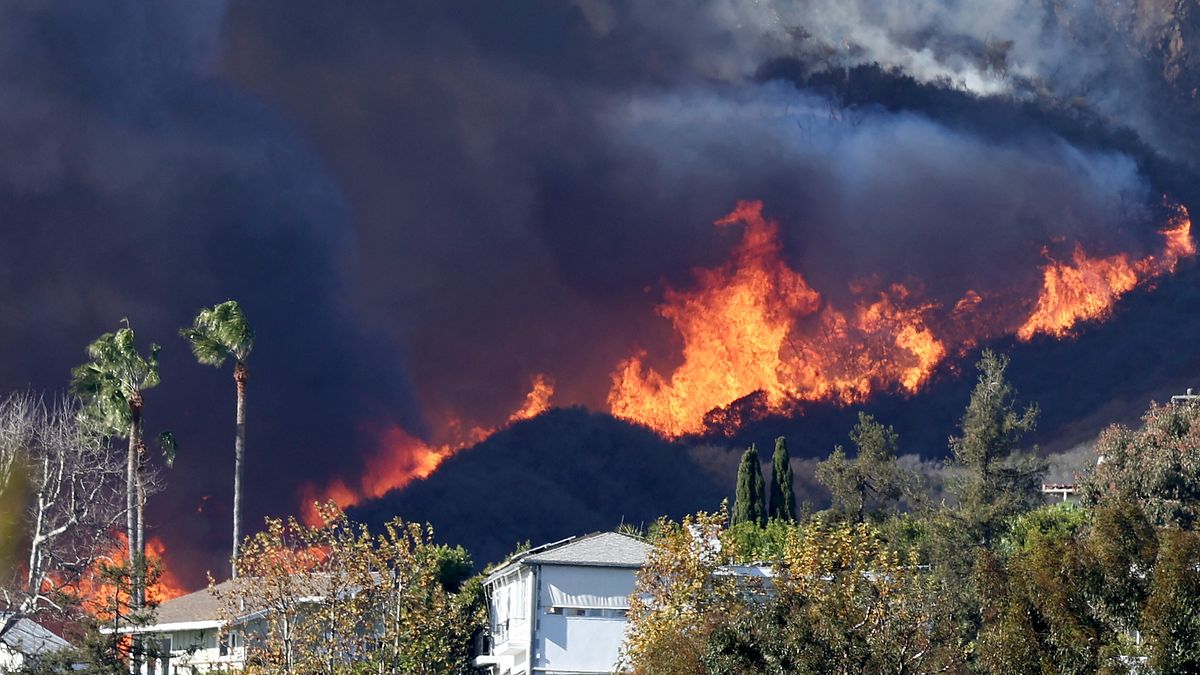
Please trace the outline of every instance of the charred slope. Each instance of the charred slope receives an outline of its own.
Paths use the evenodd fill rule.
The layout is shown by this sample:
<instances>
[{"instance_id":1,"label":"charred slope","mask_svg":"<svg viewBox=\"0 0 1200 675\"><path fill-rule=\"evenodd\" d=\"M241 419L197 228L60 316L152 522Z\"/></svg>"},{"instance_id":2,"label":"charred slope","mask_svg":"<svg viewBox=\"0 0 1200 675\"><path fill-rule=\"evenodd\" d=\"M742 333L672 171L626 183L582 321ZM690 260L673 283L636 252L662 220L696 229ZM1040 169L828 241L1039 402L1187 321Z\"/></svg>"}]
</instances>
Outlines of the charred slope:
<instances>
[{"instance_id":1,"label":"charred slope","mask_svg":"<svg viewBox=\"0 0 1200 675\"><path fill-rule=\"evenodd\" d=\"M612 528L623 522L647 525L661 515L676 517L701 509L715 509L728 490L704 473L681 445L670 443L646 429L579 408L554 409L536 418L519 423L447 459L431 477L350 510L350 516L377 528L397 514L409 521L431 522L440 541L466 546L480 566L509 554L517 542L529 540L535 545L573 535Z\"/></svg>"},{"instance_id":2,"label":"charred slope","mask_svg":"<svg viewBox=\"0 0 1200 675\"><path fill-rule=\"evenodd\" d=\"M734 436L697 436L670 443L647 429L580 408L557 409L515 425L447 459L431 477L350 510L350 516L376 527L395 516L432 523L441 541L466 546L481 565L504 557L518 541L544 542L591 531L611 528L622 522L645 524L664 514L674 518L701 509L712 509L731 494L735 476L720 474L721 461L702 466L688 448L706 444L733 449L757 442L765 462L774 436L785 435L795 459L824 458L835 444L845 444L859 408L816 403L797 415L747 419ZM992 346L1013 356L1010 374L1022 401L1037 403L1042 410L1040 426L1033 438L1047 452L1061 452L1090 439L1112 422L1135 423L1151 399L1163 401L1200 381L1200 361L1194 339L1200 332L1200 267L1192 263L1154 289L1139 290L1122 300L1110 321L1082 326L1078 337L1069 340L1037 339L1030 343L1008 342ZM861 407L901 433L901 452L932 458L943 457L974 382L973 352L955 362L918 396L881 395ZM798 476L798 497L822 508L825 496L806 489L803 476Z\"/></svg>"}]
</instances>

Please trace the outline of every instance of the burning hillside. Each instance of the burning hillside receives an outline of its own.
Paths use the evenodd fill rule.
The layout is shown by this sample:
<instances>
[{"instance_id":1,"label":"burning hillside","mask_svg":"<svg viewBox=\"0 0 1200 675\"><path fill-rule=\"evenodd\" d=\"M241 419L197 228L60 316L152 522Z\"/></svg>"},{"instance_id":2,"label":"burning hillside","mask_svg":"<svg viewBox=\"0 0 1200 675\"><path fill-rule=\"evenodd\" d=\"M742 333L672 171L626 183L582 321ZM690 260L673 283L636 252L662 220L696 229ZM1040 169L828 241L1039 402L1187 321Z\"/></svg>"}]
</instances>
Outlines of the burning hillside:
<instances>
[{"instance_id":1,"label":"burning hillside","mask_svg":"<svg viewBox=\"0 0 1200 675\"><path fill-rule=\"evenodd\" d=\"M641 355L624 360L613 375L613 387L607 400L614 415L643 423L670 437L703 431L705 414L758 391L765 395L768 407L776 410L803 400L860 401L877 389L895 387L916 392L947 353L945 345L932 332L926 321L934 306L920 301L900 282L871 295L846 313L826 303L801 274L790 269L781 259L777 223L764 219L762 202L742 202L731 214L717 221L718 226L743 225L744 235L730 262L715 270L698 270L696 291L669 291L658 312L672 323L683 339L683 362L669 377L645 368Z\"/></svg>"},{"instance_id":2,"label":"burning hillside","mask_svg":"<svg viewBox=\"0 0 1200 675\"><path fill-rule=\"evenodd\" d=\"M1117 298L1145 281L1174 271L1180 259L1195 256L1195 245L1191 238L1191 222L1187 209L1177 205L1167 227L1161 232L1166 241L1162 254L1131 261L1127 255L1119 254L1104 258L1090 258L1077 243L1070 263L1051 260L1043 269L1043 287L1033 311L1017 331L1017 337L1027 341L1040 332L1061 338L1067 335L1078 321L1101 318L1108 314Z\"/></svg>"},{"instance_id":3,"label":"burning hillside","mask_svg":"<svg viewBox=\"0 0 1200 675\"><path fill-rule=\"evenodd\" d=\"M624 361L614 374L608 401L614 415L645 424L668 436L705 431L706 414L751 394L762 393L768 412L780 412L806 401L861 402L876 391L897 390L913 393L923 386L946 356L1009 333L1027 341L1040 332L1064 338L1079 321L1104 317L1121 295L1157 276L1173 271L1179 259L1195 255L1187 210L1179 205L1166 230L1163 253L1132 261L1124 254L1098 259L1089 257L1077 243L1072 263L1049 262L1043 270L1044 284L1034 302L1016 295L1020 289L998 289L985 295L970 289L948 309L923 299L900 282L871 295L860 282L851 286L860 301L844 311L828 302L780 258L777 223L764 219L762 202L743 202L717 225L743 224L745 232L732 260L716 270L698 270L695 291L669 291L658 312L671 322L683 340L683 363L667 376L646 368L639 354ZM996 312L997 307L1014 308L1007 312Z\"/></svg>"},{"instance_id":4,"label":"burning hillside","mask_svg":"<svg viewBox=\"0 0 1200 675\"><path fill-rule=\"evenodd\" d=\"M916 393L949 356L1010 334L1026 342L1038 334L1067 338L1079 322L1104 318L1123 294L1174 270L1181 259L1195 256L1189 213L1182 205L1171 205L1161 251L1135 260L1126 254L1091 258L1077 241L1070 263L1050 259L1041 270L1041 288L967 289L957 301L943 306L898 281L881 288L867 280L853 280L848 287L856 302L849 307L837 307L784 260L777 222L767 217L761 201L743 201L730 213L714 223L721 229L741 227L741 237L726 263L714 269L695 269L695 286L689 290L668 289L657 313L671 324L682 341L681 363L666 375L646 365L644 351L622 360L614 371L607 401L612 415L652 428L665 438L715 431L733 433L744 420L715 418L712 413L749 396L759 397L759 415L798 412L805 402L859 403L880 392ZM394 426L383 433L380 452L368 461L367 470L354 487L337 480L323 488L310 485L303 492L306 520L314 523L313 500L330 499L345 508L427 477L452 453L489 437L496 429L463 426L454 418L447 425L453 440L435 447ZM508 418L509 423L532 417L549 408L554 386L539 373L523 404Z\"/></svg>"},{"instance_id":5,"label":"burning hillside","mask_svg":"<svg viewBox=\"0 0 1200 675\"><path fill-rule=\"evenodd\" d=\"M379 452L368 459L366 471L355 485L351 485L338 478L322 488L310 483L302 487L301 513L304 522L312 526L323 521L315 505L329 501L344 509L368 499L381 497L392 490L404 487L414 480L427 477L448 457L456 451L484 440L497 430L474 426L464 428L459 419L451 417L444 426L451 440L440 444L431 444L417 438L398 426L389 426L381 434ZM504 426L539 415L550 407L550 401L554 394L554 383L539 373L532 378L531 388L521 406L510 414Z\"/></svg>"}]
</instances>

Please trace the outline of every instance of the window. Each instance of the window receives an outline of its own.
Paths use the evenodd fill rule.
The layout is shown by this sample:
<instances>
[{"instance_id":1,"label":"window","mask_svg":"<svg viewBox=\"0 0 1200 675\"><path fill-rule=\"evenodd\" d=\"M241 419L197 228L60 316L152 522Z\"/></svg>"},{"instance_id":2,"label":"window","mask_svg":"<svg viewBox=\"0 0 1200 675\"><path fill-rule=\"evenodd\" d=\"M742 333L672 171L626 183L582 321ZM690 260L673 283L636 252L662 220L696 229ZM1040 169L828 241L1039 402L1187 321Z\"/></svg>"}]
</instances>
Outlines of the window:
<instances>
[{"instance_id":1,"label":"window","mask_svg":"<svg viewBox=\"0 0 1200 675\"><path fill-rule=\"evenodd\" d=\"M623 619L627 617L628 610L623 608L587 608L573 607L551 606L546 609L546 613L552 615L563 615L571 617L606 618L616 618Z\"/></svg>"}]
</instances>

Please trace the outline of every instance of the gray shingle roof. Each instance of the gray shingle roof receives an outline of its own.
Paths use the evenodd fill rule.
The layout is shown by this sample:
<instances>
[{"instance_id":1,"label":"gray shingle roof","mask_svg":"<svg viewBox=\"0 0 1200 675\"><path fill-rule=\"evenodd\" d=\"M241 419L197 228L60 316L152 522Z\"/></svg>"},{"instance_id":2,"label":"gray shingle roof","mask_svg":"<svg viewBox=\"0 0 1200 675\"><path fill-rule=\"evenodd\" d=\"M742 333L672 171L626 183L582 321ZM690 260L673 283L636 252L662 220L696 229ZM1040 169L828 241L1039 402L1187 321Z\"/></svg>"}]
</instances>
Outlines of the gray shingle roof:
<instances>
[{"instance_id":1,"label":"gray shingle roof","mask_svg":"<svg viewBox=\"0 0 1200 675\"><path fill-rule=\"evenodd\" d=\"M163 602L156 610L154 624L146 629L152 632L156 627L168 624L215 621L223 621L221 602L215 594L214 590L226 597L236 597L238 592L247 593L247 587L259 582L257 577L244 577L236 584L231 580L224 581L213 588L206 588ZM344 579L331 577L328 573L292 574L288 582L291 591L301 596L316 598L348 591ZM247 615L255 613L260 608L247 606ZM249 596L242 596L251 603L255 595L250 588ZM376 581L380 580L378 573L373 573Z\"/></svg>"},{"instance_id":2,"label":"gray shingle roof","mask_svg":"<svg viewBox=\"0 0 1200 675\"><path fill-rule=\"evenodd\" d=\"M582 536L523 557L520 562L535 564L552 564L627 567L641 567L645 562L648 553L651 549L650 545L634 537L614 532L602 532Z\"/></svg>"},{"instance_id":3,"label":"gray shingle roof","mask_svg":"<svg viewBox=\"0 0 1200 675\"><path fill-rule=\"evenodd\" d=\"M12 614L0 614L0 643L6 645L12 650L26 656L37 656L53 652L70 646L63 638L30 619Z\"/></svg>"},{"instance_id":4,"label":"gray shingle roof","mask_svg":"<svg viewBox=\"0 0 1200 675\"><path fill-rule=\"evenodd\" d=\"M208 587L164 602L157 608L155 616L155 625L202 621L213 621L219 619L220 602ZM232 590L232 584L229 580L217 585L218 590L227 593Z\"/></svg>"}]
</instances>

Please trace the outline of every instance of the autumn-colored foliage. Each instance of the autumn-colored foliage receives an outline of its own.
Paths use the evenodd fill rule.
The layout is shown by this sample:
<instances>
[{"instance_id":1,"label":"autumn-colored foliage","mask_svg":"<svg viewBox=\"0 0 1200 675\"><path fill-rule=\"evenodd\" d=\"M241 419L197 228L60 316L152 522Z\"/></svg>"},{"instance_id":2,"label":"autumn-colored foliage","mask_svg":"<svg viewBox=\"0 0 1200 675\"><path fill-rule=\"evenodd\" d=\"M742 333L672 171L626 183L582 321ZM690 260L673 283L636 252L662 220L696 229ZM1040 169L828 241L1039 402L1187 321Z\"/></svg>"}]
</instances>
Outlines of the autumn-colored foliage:
<instances>
[{"instance_id":1,"label":"autumn-colored foliage","mask_svg":"<svg viewBox=\"0 0 1200 675\"><path fill-rule=\"evenodd\" d=\"M461 578L446 578L447 558L468 560L462 550L435 545L430 527L394 520L377 535L350 521L332 504L317 506L323 522L312 527L294 520L267 519L266 530L247 539L241 550L238 576L227 590L215 586L213 591L220 598L226 635L236 635L233 643L245 650L249 673L456 673L468 669L470 638L482 621L480 596L461 587Z\"/></svg>"}]
</instances>

